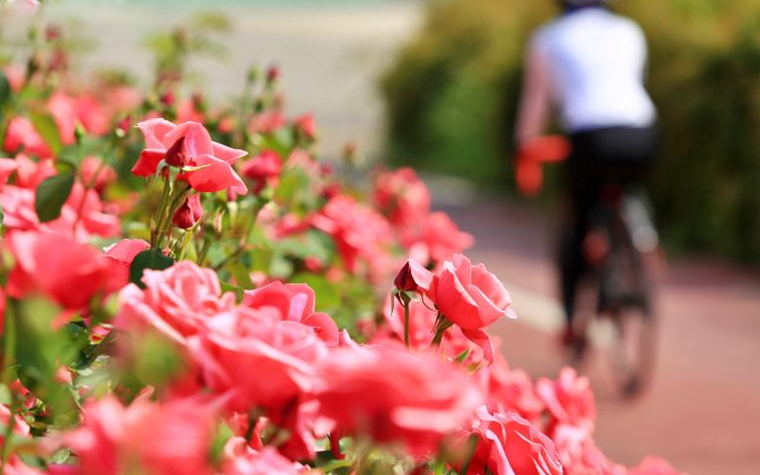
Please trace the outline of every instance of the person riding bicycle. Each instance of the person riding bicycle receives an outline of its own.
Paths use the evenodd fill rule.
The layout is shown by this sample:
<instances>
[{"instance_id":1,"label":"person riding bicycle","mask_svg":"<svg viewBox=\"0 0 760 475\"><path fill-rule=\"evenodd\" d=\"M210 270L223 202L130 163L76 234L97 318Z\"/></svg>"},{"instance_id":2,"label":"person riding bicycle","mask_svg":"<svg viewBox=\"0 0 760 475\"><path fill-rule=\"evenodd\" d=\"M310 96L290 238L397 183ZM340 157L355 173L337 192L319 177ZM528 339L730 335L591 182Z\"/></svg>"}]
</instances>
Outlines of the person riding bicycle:
<instances>
[{"instance_id":1,"label":"person riding bicycle","mask_svg":"<svg viewBox=\"0 0 760 475\"><path fill-rule=\"evenodd\" d=\"M570 226L566 227L560 246L559 264L562 301L567 318L567 327L563 340L568 345L580 336L574 334L572 326L578 283L588 264L584 251L588 243L589 214L611 182L626 185L642 183L655 155L657 139L656 125L657 115L656 109L644 85L647 60L647 48L645 34L634 21L612 12L606 0L558 0L562 10L559 17L540 28L531 38L526 59L526 70L515 138L519 150L527 147L544 132L552 106L557 109L561 125L571 144L571 152L566 164L566 185L568 196Z\"/></svg>"}]
</instances>

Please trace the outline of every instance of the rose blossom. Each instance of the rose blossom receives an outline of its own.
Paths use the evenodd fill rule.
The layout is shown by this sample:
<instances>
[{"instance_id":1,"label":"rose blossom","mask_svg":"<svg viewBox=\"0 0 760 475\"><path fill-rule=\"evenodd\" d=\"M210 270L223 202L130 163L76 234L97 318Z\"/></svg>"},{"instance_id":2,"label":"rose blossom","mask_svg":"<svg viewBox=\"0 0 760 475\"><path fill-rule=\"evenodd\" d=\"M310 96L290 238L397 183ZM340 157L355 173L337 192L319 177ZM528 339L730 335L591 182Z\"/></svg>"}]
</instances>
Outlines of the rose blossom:
<instances>
[{"instance_id":1,"label":"rose blossom","mask_svg":"<svg viewBox=\"0 0 760 475\"><path fill-rule=\"evenodd\" d=\"M473 266L468 258L462 255L455 255L451 261L445 261L433 287L429 293L441 313L461 328L469 330L476 330L488 326L503 317L516 318L515 312L511 308L511 298L501 282L481 264Z\"/></svg>"},{"instance_id":2,"label":"rose blossom","mask_svg":"<svg viewBox=\"0 0 760 475\"><path fill-rule=\"evenodd\" d=\"M513 413L490 413L484 406L479 409L470 434L477 438L477 446L465 475L483 474L487 468L493 475L563 475L563 469L552 441L526 420Z\"/></svg>"},{"instance_id":3,"label":"rose blossom","mask_svg":"<svg viewBox=\"0 0 760 475\"><path fill-rule=\"evenodd\" d=\"M676 470L667 462L661 459L654 457L646 457L639 466L631 469L628 473L628 475L683 475Z\"/></svg>"},{"instance_id":4,"label":"rose blossom","mask_svg":"<svg viewBox=\"0 0 760 475\"><path fill-rule=\"evenodd\" d=\"M78 457L78 463L74 472L78 475L118 475L128 473L148 473L156 475L212 474L209 457L213 435L214 421L213 412L210 408L192 400L176 400L161 404L139 398L126 408L115 397L110 396L100 400L87 403L84 410L84 420L79 428L65 435L64 439Z\"/></svg>"},{"instance_id":5,"label":"rose blossom","mask_svg":"<svg viewBox=\"0 0 760 475\"><path fill-rule=\"evenodd\" d=\"M430 212L431 196L427 187L419 178L413 168L405 167L397 170L379 174L375 180L375 187L373 199L375 205L389 220L393 225L403 231L411 227L418 227L425 219Z\"/></svg>"},{"instance_id":6,"label":"rose blossom","mask_svg":"<svg viewBox=\"0 0 760 475\"><path fill-rule=\"evenodd\" d=\"M245 185L232 167L232 164L248 152L234 149L212 141L208 131L198 122L186 122L176 125L164 119L151 119L139 123L138 127L145 138L146 146L132 170L135 175L146 177L156 174L160 161L166 158L170 150L173 157L183 156L182 164L191 167L200 167L197 169L181 173L178 178L187 182L191 188L203 192L215 192L228 189L239 194L244 194L248 191Z\"/></svg>"},{"instance_id":7,"label":"rose blossom","mask_svg":"<svg viewBox=\"0 0 760 475\"><path fill-rule=\"evenodd\" d=\"M367 269L370 280L377 281L386 276L392 265L389 249L393 241L393 232L387 221L378 213L368 206L359 203L353 198L346 195L337 195L331 199L317 215L312 217L312 224L318 229L331 236L335 242L342 259L347 270L352 273L358 273L360 263L366 264Z\"/></svg>"},{"instance_id":8,"label":"rose blossom","mask_svg":"<svg viewBox=\"0 0 760 475\"><path fill-rule=\"evenodd\" d=\"M281 455L273 447L266 447L259 451L251 449L243 437L233 437L226 444L224 450L224 459L223 475L304 475L311 472L309 468L297 463L292 462Z\"/></svg>"},{"instance_id":9,"label":"rose blossom","mask_svg":"<svg viewBox=\"0 0 760 475\"><path fill-rule=\"evenodd\" d=\"M559 424L575 426L586 431L590 434L593 430L596 416L595 402L588 378L578 376L575 370L571 368L564 368L561 372L559 377L555 382L542 377L536 384L537 393L548 409L550 417L546 430L551 436L555 426Z\"/></svg>"},{"instance_id":10,"label":"rose blossom","mask_svg":"<svg viewBox=\"0 0 760 475\"><path fill-rule=\"evenodd\" d=\"M76 310L86 307L95 296L104 297L125 285L127 281L127 274L116 262L103 256L99 251L91 247L77 242L67 236L50 233L30 232L14 232L7 236L5 242L17 262L8 279L7 293L14 298L22 298L30 293L39 292L51 298L67 309Z\"/></svg>"},{"instance_id":11,"label":"rose blossom","mask_svg":"<svg viewBox=\"0 0 760 475\"><path fill-rule=\"evenodd\" d=\"M255 309L265 307L273 307L279 310L282 319L301 323L314 328L318 336L324 341L333 345L337 345L339 332L337 326L330 316L315 311L315 293L307 284L286 284L276 281L254 290L244 291L243 305Z\"/></svg>"},{"instance_id":12,"label":"rose blossom","mask_svg":"<svg viewBox=\"0 0 760 475\"><path fill-rule=\"evenodd\" d=\"M460 328L463 334L483 350L485 358L489 363L493 361L493 345L489 336L482 329L502 317L517 318L511 307L511 298L501 282L481 264L472 267L471 261L463 255L455 255L452 260L444 262L431 288L427 293L434 302L441 315Z\"/></svg>"},{"instance_id":13,"label":"rose blossom","mask_svg":"<svg viewBox=\"0 0 760 475\"><path fill-rule=\"evenodd\" d=\"M15 153L22 151L27 154L45 159L52 158L52 151L39 134L30 120L24 117L16 116L11 119L8 126L2 148L9 153Z\"/></svg>"},{"instance_id":14,"label":"rose blossom","mask_svg":"<svg viewBox=\"0 0 760 475\"><path fill-rule=\"evenodd\" d=\"M222 294L221 286L214 270L199 267L191 261L182 261L162 271L146 270L143 275L144 290L133 284L128 285L120 293L120 311L114 323L116 327L126 330L132 329L137 325L149 325L180 343L185 343L187 337L195 334L204 323L213 316L232 309L235 303L235 297L233 293Z\"/></svg>"},{"instance_id":15,"label":"rose blossom","mask_svg":"<svg viewBox=\"0 0 760 475\"><path fill-rule=\"evenodd\" d=\"M312 328L297 322L281 320L280 312L273 308L253 309L238 307L214 316L208 320L203 331L189 338L188 343L193 357L201 369L202 377L207 387L229 396L228 409L239 412L248 412L257 407L267 410L266 414L276 423L287 416L287 412L296 408L301 397L314 391L318 383L315 374L317 367L322 364L327 355L327 347L317 336Z\"/></svg>"},{"instance_id":16,"label":"rose blossom","mask_svg":"<svg viewBox=\"0 0 760 475\"><path fill-rule=\"evenodd\" d=\"M359 348L345 347L333 351L321 368L320 374L324 387L318 396L321 415L335 423L336 429L345 434L366 434L379 443L401 443L413 455L425 456L435 452L443 438L458 429L482 401L481 392L458 366L443 361L433 354L415 356L398 347L368 346Z\"/></svg>"},{"instance_id":17,"label":"rose blossom","mask_svg":"<svg viewBox=\"0 0 760 475\"><path fill-rule=\"evenodd\" d=\"M124 268L128 269L136 256L140 253L150 248L150 244L144 240L138 239L122 239L122 240L108 247L104 248L105 256L121 264Z\"/></svg>"},{"instance_id":18,"label":"rose blossom","mask_svg":"<svg viewBox=\"0 0 760 475\"><path fill-rule=\"evenodd\" d=\"M518 414L532 423L538 423L545 408L544 402L540 399L530 378L524 371L511 369L501 355L497 354L493 364L486 368L481 368L476 374L487 396L487 406L489 411L502 413L513 412Z\"/></svg>"},{"instance_id":19,"label":"rose blossom","mask_svg":"<svg viewBox=\"0 0 760 475\"><path fill-rule=\"evenodd\" d=\"M405 233L402 237L402 242L412 257L424 263L439 263L451 258L455 254L460 253L472 246L474 241L473 236L460 230L447 214L443 212L433 212L423 219L421 231L411 234Z\"/></svg>"},{"instance_id":20,"label":"rose blossom","mask_svg":"<svg viewBox=\"0 0 760 475\"><path fill-rule=\"evenodd\" d=\"M281 158L274 152L270 150L265 150L260 154L245 162L241 167L241 174L253 182L253 186L252 193L258 194L269 184L275 186L283 167Z\"/></svg>"}]
</instances>

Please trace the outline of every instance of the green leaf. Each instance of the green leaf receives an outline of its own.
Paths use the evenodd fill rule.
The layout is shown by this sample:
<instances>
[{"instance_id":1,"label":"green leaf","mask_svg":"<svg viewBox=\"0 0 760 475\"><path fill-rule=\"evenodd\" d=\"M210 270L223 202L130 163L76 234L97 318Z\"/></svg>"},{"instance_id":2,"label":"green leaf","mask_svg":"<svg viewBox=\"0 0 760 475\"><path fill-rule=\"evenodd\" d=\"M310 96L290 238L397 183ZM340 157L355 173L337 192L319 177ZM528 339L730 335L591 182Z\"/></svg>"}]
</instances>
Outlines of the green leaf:
<instances>
[{"instance_id":1,"label":"green leaf","mask_svg":"<svg viewBox=\"0 0 760 475\"><path fill-rule=\"evenodd\" d=\"M4 73L0 72L0 110L4 107L11 98L12 90L9 81Z\"/></svg>"},{"instance_id":2,"label":"green leaf","mask_svg":"<svg viewBox=\"0 0 760 475\"><path fill-rule=\"evenodd\" d=\"M149 249L138 254L133 261L130 267L130 282L135 284L144 289L145 285L142 281L143 274L146 269L157 270L163 270L170 267L175 263L172 259L166 256L158 249Z\"/></svg>"},{"instance_id":3,"label":"green leaf","mask_svg":"<svg viewBox=\"0 0 760 475\"><path fill-rule=\"evenodd\" d=\"M60 216L62 207L69 197L73 187L75 177L72 172L67 172L47 178L36 188L35 210L41 223L49 222L56 219Z\"/></svg>"},{"instance_id":4,"label":"green leaf","mask_svg":"<svg viewBox=\"0 0 760 475\"><path fill-rule=\"evenodd\" d=\"M59 155L63 148L63 144L61 140L58 127L53 117L50 114L30 113L30 119L35 129L40 135L51 150L55 156Z\"/></svg>"},{"instance_id":5,"label":"green leaf","mask_svg":"<svg viewBox=\"0 0 760 475\"><path fill-rule=\"evenodd\" d=\"M244 294L244 289L238 286L231 284L227 282L221 281L220 283L222 292L232 292L236 295L236 299L241 300Z\"/></svg>"}]
</instances>

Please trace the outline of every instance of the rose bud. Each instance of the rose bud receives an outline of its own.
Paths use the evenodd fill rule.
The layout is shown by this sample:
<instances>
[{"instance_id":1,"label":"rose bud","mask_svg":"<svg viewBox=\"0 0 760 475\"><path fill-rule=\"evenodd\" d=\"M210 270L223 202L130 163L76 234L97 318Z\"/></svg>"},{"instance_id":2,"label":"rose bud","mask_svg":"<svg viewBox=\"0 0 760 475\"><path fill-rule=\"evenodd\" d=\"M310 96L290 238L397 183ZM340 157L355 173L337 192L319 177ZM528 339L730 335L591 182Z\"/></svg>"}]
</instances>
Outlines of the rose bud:
<instances>
[{"instance_id":1,"label":"rose bud","mask_svg":"<svg viewBox=\"0 0 760 475\"><path fill-rule=\"evenodd\" d=\"M166 151L165 160L167 164L174 167L181 168L187 164L187 158L184 146L185 138L186 137L182 136Z\"/></svg>"},{"instance_id":2,"label":"rose bud","mask_svg":"<svg viewBox=\"0 0 760 475\"><path fill-rule=\"evenodd\" d=\"M173 93L174 92L169 91L167 92L162 94L159 99L161 103L165 106L170 107L174 105L175 101L175 97Z\"/></svg>"},{"instance_id":3,"label":"rose bud","mask_svg":"<svg viewBox=\"0 0 760 475\"><path fill-rule=\"evenodd\" d=\"M190 229L196 224L203 214L203 209L200 200L200 195L196 194L188 197L182 205L178 208L173 217L172 221L173 225L182 229Z\"/></svg>"},{"instance_id":4,"label":"rose bud","mask_svg":"<svg viewBox=\"0 0 760 475\"><path fill-rule=\"evenodd\" d=\"M396 277L394 281L395 286L401 291L423 293L429 291L433 283L434 275L415 260L409 260L404 266Z\"/></svg>"},{"instance_id":5,"label":"rose bud","mask_svg":"<svg viewBox=\"0 0 760 475\"><path fill-rule=\"evenodd\" d=\"M278 80L280 76L280 71L277 65L271 65L267 70L266 75L266 79L267 83L272 83Z\"/></svg>"},{"instance_id":6,"label":"rose bud","mask_svg":"<svg viewBox=\"0 0 760 475\"><path fill-rule=\"evenodd\" d=\"M253 182L252 190L253 194L258 194L270 183L275 181L279 176L282 170L282 161L274 151L266 150L259 155L244 163L241 168L241 173L247 178Z\"/></svg>"}]
</instances>

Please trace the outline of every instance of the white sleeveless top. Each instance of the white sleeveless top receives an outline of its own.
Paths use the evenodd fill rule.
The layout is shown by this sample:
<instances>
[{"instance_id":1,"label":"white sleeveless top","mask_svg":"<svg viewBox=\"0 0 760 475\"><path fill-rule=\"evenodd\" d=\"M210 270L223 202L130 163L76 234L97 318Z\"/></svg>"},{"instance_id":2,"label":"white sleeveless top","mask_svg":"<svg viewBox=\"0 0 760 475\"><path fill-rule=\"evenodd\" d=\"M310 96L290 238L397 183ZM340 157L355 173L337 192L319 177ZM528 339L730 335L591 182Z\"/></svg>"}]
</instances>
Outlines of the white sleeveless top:
<instances>
[{"instance_id":1,"label":"white sleeveless top","mask_svg":"<svg viewBox=\"0 0 760 475\"><path fill-rule=\"evenodd\" d=\"M566 132L575 132L609 126L650 126L656 121L656 109L643 84L647 60L647 48L644 34L636 23L602 8L586 8L563 16L541 28L534 36L531 43L531 55L533 60L543 62L548 74L548 88L554 103L558 106Z\"/></svg>"}]
</instances>

